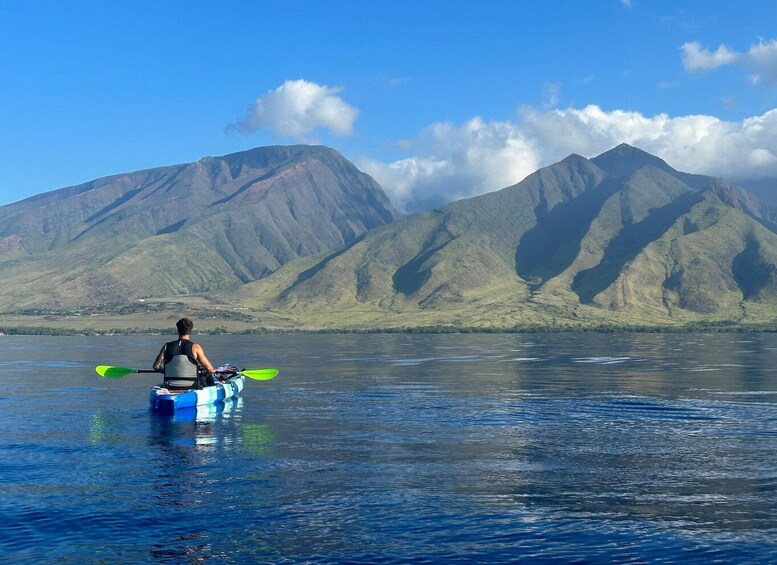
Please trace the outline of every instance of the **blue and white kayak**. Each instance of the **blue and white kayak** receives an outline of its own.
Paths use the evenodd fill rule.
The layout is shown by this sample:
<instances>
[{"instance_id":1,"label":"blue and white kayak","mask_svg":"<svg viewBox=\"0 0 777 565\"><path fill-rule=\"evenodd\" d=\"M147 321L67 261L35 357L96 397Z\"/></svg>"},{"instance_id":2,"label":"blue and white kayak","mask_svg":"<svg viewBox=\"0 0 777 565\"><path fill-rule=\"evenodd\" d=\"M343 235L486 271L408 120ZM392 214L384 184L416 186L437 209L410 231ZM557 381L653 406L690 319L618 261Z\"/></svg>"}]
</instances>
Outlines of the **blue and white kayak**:
<instances>
[{"instance_id":1,"label":"blue and white kayak","mask_svg":"<svg viewBox=\"0 0 777 565\"><path fill-rule=\"evenodd\" d=\"M239 373L230 377L224 382L197 390L191 390L173 393L160 386L156 386L151 389L149 400L152 409L162 412L173 412L179 409L218 403L238 395L245 385L245 376Z\"/></svg>"}]
</instances>

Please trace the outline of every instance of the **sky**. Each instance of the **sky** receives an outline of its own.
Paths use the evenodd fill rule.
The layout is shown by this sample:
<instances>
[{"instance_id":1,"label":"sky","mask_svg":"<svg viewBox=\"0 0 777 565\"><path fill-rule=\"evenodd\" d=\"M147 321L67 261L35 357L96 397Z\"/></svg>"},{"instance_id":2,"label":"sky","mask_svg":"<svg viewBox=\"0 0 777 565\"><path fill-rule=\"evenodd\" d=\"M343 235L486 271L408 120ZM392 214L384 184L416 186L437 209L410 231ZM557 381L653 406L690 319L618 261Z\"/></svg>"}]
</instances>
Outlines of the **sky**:
<instances>
[{"instance_id":1,"label":"sky","mask_svg":"<svg viewBox=\"0 0 777 565\"><path fill-rule=\"evenodd\" d=\"M397 207L405 212L502 188L572 153L593 157L624 141L659 156L679 170L739 180L777 177L777 2L625 0L433 0L143 1L0 1L0 205L108 175L196 160L268 145L321 144L333 147L379 181Z\"/></svg>"}]
</instances>

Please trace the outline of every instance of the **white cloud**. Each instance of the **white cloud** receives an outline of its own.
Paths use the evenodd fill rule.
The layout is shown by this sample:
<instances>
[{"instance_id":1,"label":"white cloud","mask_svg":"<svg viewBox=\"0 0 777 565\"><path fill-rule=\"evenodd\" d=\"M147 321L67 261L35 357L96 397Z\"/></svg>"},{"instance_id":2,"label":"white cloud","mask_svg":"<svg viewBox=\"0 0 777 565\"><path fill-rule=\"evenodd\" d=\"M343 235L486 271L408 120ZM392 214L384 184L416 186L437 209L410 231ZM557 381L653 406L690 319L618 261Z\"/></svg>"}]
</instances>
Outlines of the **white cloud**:
<instances>
[{"instance_id":1,"label":"white cloud","mask_svg":"<svg viewBox=\"0 0 777 565\"><path fill-rule=\"evenodd\" d=\"M777 40L766 41L762 40L757 44L752 45L747 52L737 52L724 45L720 45L717 50L713 52L706 49L697 42L684 43L681 48L683 55L683 66L690 72L702 72L726 65L735 65L747 69L752 73L749 78L752 85L772 84L777 83Z\"/></svg>"},{"instance_id":2,"label":"white cloud","mask_svg":"<svg viewBox=\"0 0 777 565\"><path fill-rule=\"evenodd\" d=\"M338 95L342 89L329 87L303 80L290 80L256 100L246 117L232 127L247 133L252 133L262 128L270 128L274 135L283 138L291 138L298 141L309 141L312 133L320 128L327 129L338 135L349 135L353 133L353 124L358 114L358 110L346 103Z\"/></svg>"},{"instance_id":3,"label":"white cloud","mask_svg":"<svg viewBox=\"0 0 777 565\"><path fill-rule=\"evenodd\" d=\"M370 159L357 160L357 165L378 180L398 208L410 211L484 193L513 184L538 168L535 150L516 124L509 122L485 122L480 118L476 117L459 126L449 123L436 123L424 129L414 145L417 155L390 163L383 163Z\"/></svg>"},{"instance_id":4,"label":"white cloud","mask_svg":"<svg viewBox=\"0 0 777 565\"><path fill-rule=\"evenodd\" d=\"M553 147L553 151L547 151L546 156L553 160L563 157L565 153L576 152L588 157L596 155L623 141L660 157L679 170L720 176L732 179L777 174L777 166L766 156L777 153L777 110L740 121L725 121L709 115L693 115L673 117L664 114L648 117L639 113L616 110L607 112L596 106L588 106L582 109L557 110L550 112L526 111L524 119L526 131L538 147Z\"/></svg>"},{"instance_id":5,"label":"white cloud","mask_svg":"<svg viewBox=\"0 0 777 565\"><path fill-rule=\"evenodd\" d=\"M757 45L752 46L749 51L747 57L747 66L756 71L752 78L756 84L766 83L770 84L777 83L777 40L773 40L766 42L762 41Z\"/></svg>"},{"instance_id":6,"label":"white cloud","mask_svg":"<svg viewBox=\"0 0 777 565\"><path fill-rule=\"evenodd\" d=\"M691 72L700 72L710 70L720 66L732 64L736 62L738 55L722 44L714 53L702 47L700 43L696 42L689 42L682 45L683 57L683 64L686 69Z\"/></svg>"},{"instance_id":7,"label":"white cloud","mask_svg":"<svg viewBox=\"0 0 777 565\"><path fill-rule=\"evenodd\" d=\"M415 155L389 164L363 158L356 164L377 179L399 209L410 211L499 189L516 183L538 168L560 160L572 153L592 157L624 142L661 157L678 170L724 177L730 180L777 175L777 109L740 121L725 121L709 115L693 115L674 117L663 114L650 117L639 113L619 110L605 111L594 104L580 109L548 110L530 107L522 108L516 121L488 122L476 117L463 124L439 123L425 128L413 144Z\"/></svg>"}]
</instances>

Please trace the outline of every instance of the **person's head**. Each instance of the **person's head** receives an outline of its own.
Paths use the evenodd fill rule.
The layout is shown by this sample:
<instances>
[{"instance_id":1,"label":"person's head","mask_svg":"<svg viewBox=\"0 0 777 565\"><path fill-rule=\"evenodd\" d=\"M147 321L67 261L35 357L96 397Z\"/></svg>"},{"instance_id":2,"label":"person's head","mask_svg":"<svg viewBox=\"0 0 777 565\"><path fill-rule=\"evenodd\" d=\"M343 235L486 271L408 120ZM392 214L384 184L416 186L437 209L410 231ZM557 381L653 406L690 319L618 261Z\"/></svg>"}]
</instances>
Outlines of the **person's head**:
<instances>
[{"instance_id":1,"label":"person's head","mask_svg":"<svg viewBox=\"0 0 777 565\"><path fill-rule=\"evenodd\" d=\"M186 335L190 334L193 328L193 322L188 318L184 317L176 322L176 327L180 336Z\"/></svg>"}]
</instances>

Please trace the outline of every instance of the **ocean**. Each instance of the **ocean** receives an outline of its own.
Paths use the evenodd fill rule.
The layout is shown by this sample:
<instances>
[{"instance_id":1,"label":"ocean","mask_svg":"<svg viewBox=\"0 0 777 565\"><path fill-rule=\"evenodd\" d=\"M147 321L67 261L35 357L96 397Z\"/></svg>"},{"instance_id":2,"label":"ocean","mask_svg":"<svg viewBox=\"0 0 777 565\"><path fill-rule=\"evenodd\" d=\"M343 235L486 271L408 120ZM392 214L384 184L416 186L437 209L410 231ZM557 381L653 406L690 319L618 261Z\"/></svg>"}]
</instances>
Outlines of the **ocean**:
<instances>
[{"instance_id":1,"label":"ocean","mask_svg":"<svg viewBox=\"0 0 777 565\"><path fill-rule=\"evenodd\" d=\"M233 362L248 368L276 367L281 373L271 381L248 381L239 400L164 417L148 410L148 390L159 376L144 374L102 379L93 370L99 363L148 369L165 338L161 336L113 337L0 337L0 430L0 561L11 563L643 563L766 563L777 561L777 334L632 334L562 333L555 334L323 335L195 336L215 364Z\"/></svg>"}]
</instances>

